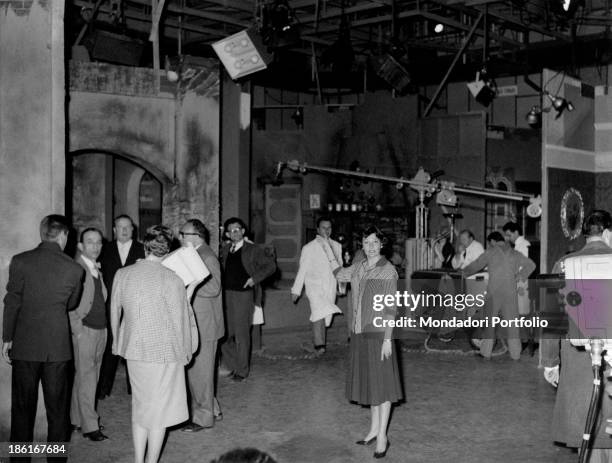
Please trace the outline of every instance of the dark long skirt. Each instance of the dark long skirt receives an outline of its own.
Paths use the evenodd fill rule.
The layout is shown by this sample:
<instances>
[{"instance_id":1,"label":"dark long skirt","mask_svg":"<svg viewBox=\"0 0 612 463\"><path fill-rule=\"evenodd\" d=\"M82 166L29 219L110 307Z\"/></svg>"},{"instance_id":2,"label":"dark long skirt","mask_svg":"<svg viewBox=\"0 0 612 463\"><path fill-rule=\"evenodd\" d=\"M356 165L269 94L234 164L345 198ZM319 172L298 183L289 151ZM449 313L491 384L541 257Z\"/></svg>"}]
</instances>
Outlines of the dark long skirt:
<instances>
[{"instance_id":1,"label":"dark long skirt","mask_svg":"<svg viewBox=\"0 0 612 463\"><path fill-rule=\"evenodd\" d=\"M403 398L395 341L392 341L392 356L381 362L382 337L374 337L370 334L355 334L351 337L346 393L348 400L364 405L379 405L387 401L396 402Z\"/></svg>"}]
</instances>

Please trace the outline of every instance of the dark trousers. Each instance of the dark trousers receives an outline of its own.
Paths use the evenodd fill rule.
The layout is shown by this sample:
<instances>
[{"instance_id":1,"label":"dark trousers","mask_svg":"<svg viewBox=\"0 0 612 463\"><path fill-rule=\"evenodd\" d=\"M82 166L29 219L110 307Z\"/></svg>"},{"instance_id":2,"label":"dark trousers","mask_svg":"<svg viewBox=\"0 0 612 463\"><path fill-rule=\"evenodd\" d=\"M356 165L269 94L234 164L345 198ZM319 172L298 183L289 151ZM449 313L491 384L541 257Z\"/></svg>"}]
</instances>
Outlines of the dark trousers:
<instances>
[{"instance_id":1,"label":"dark trousers","mask_svg":"<svg viewBox=\"0 0 612 463\"><path fill-rule=\"evenodd\" d=\"M112 390L120 357L112 354L112 334L111 334L110 325L107 330L107 341L100 369L99 379L97 389L97 397L111 395ZM129 394L131 390L129 380L129 376L127 367L127 363L125 364L126 372L126 377L128 392Z\"/></svg>"},{"instance_id":2,"label":"dark trousers","mask_svg":"<svg viewBox=\"0 0 612 463\"><path fill-rule=\"evenodd\" d=\"M249 366L251 343L251 338L250 333L254 309L253 291L236 291L226 290L224 294L224 299L226 310L227 334L226 339L222 346L222 351L223 361L226 367L243 377L247 377L249 373Z\"/></svg>"},{"instance_id":3,"label":"dark trousers","mask_svg":"<svg viewBox=\"0 0 612 463\"><path fill-rule=\"evenodd\" d=\"M42 386L48 424L47 442L68 442L70 434L69 410L70 402L70 387L69 383L72 361L56 362L41 362L18 360L12 360L11 428L10 442L32 442L37 408L39 385L42 381Z\"/></svg>"}]
</instances>

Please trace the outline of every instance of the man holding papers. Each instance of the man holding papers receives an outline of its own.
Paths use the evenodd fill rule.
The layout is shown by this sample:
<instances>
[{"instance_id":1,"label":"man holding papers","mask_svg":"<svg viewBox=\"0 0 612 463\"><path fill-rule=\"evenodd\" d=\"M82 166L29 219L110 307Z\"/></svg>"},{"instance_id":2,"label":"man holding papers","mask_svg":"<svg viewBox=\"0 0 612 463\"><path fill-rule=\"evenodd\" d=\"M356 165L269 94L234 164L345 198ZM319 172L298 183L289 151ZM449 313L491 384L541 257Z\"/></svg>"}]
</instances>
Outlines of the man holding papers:
<instances>
[{"instance_id":1,"label":"man holding papers","mask_svg":"<svg viewBox=\"0 0 612 463\"><path fill-rule=\"evenodd\" d=\"M221 276L219 261L208 244L209 240L209 233L204 224L198 219L190 219L183 226L179 234L182 246L195 248L210 274L202 283L195 287L192 303L199 331L200 343L199 349L194 355L192 364L188 370L188 381L191 394L191 421L180 430L186 432L197 432L214 426L214 422L222 417L221 411L214 392L214 385L215 361L218 341L224 334L224 321L222 305Z\"/></svg>"}]
</instances>

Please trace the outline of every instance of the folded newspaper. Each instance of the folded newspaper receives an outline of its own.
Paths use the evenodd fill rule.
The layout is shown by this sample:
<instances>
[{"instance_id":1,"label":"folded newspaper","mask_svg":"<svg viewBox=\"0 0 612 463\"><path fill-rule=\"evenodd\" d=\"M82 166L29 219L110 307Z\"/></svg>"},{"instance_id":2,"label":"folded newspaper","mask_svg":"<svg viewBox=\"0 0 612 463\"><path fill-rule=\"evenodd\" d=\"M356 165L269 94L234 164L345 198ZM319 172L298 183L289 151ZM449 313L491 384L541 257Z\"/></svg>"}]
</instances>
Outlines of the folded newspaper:
<instances>
[{"instance_id":1,"label":"folded newspaper","mask_svg":"<svg viewBox=\"0 0 612 463\"><path fill-rule=\"evenodd\" d=\"M185 286L202 281L210 275L210 272L203 262L195 248L191 247L182 247L169 254L163 259L162 264L166 267L174 271L183 281Z\"/></svg>"}]
</instances>

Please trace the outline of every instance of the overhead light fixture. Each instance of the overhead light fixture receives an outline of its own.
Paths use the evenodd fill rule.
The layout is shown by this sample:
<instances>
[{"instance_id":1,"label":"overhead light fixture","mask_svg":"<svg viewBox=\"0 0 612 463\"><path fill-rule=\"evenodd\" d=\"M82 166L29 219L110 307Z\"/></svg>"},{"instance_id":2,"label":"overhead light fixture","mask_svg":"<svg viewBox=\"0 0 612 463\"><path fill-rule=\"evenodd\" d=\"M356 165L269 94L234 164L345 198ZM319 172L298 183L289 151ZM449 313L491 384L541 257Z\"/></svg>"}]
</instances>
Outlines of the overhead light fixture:
<instances>
[{"instance_id":1,"label":"overhead light fixture","mask_svg":"<svg viewBox=\"0 0 612 463\"><path fill-rule=\"evenodd\" d=\"M277 0L272 3L265 5L261 11L261 15L260 21L261 29L260 30L264 44L270 49L275 49L289 46L298 42L300 37L298 23L292 10L287 0Z\"/></svg>"},{"instance_id":2,"label":"overhead light fixture","mask_svg":"<svg viewBox=\"0 0 612 463\"><path fill-rule=\"evenodd\" d=\"M212 44L213 49L223 64L230 76L234 80L267 68L267 64L271 61L272 57L263 43L260 34L253 28L246 29L235 34L227 37Z\"/></svg>"},{"instance_id":3,"label":"overhead light fixture","mask_svg":"<svg viewBox=\"0 0 612 463\"><path fill-rule=\"evenodd\" d=\"M286 32L294 25L295 21L293 12L288 3L287 0L276 0L269 8L267 12L268 16L268 26L275 30Z\"/></svg>"},{"instance_id":4,"label":"overhead light fixture","mask_svg":"<svg viewBox=\"0 0 612 463\"><path fill-rule=\"evenodd\" d=\"M560 117L564 110L566 109L570 112L574 110L573 104L565 99L565 98L553 95L546 91L545 95L550 99L552 107L558 112L556 118Z\"/></svg>"},{"instance_id":5,"label":"overhead light fixture","mask_svg":"<svg viewBox=\"0 0 612 463\"><path fill-rule=\"evenodd\" d=\"M542 120L542 109L537 105L532 107L526 116L526 120L529 126L533 128L540 128Z\"/></svg>"},{"instance_id":6,"label":"overhead light fixture","mask_svg":"<svg viewBox=\"0 0 612 463\"><path fill-rule=\"evenodd\" d=\"M408 93L410 93L413 87L411 75L404 65L403 65L389 53L373 58L372 63L376 74L389 84L393 89L401 95Z\"/></svg>"},{"instance_id":7,"label":"overhead light fixture","mask_svg":"<svg viewBox=\"0 0 612 463\"><path fill-rule=\"evenodd\" d=\"M557 0L557 2L552 2L554 10L555 8L559 14L567 19L571 19L574 18L579 7L584 6L584 0Z\"/></svg>"},{"instance_id":8,"label":"overhead light fixture","mask_svg":"<svg viewBox=\"0 0 612 463\"><path fill-rule=\"evenodd\" d=\"M444 29L444 25L440 23L439 23L434 26L434 32L439 34L439 33L443 32Z\"/></svg>"},{"instance_id":9,"label":"overhead light fixture","mask_svg":"<svg viewBox=\"0 0 612 463\"><path fill-rule=\"evenodd\" d=\"M486 69L483 68L483 70L476 73L476 77L475 81L467 83L467 87L474 98L481 104L486 107L489 106L497 94L497 87L494 81L487 76Z\"/></svg>"}]
</instances>

